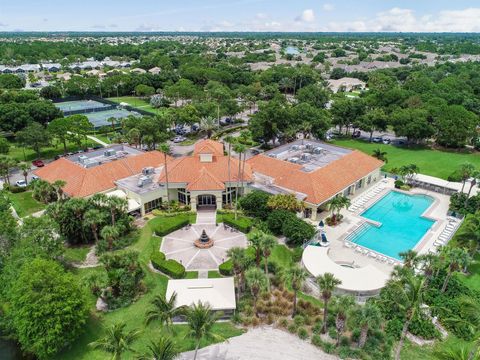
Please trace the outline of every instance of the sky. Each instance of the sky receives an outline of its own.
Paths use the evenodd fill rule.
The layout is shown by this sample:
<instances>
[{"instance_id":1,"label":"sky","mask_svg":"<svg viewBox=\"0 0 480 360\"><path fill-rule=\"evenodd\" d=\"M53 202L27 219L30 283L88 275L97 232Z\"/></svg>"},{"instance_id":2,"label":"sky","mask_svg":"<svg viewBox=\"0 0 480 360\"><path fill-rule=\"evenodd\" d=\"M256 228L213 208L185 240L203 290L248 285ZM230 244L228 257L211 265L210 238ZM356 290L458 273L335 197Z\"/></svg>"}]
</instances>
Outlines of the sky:
<instances>
[{"instance_id":1,"label":"sky","mask_svg":"<svg viewBox=\"0 0 480 360\"><path fill-rule=\"evenodd\" d=\"M0 0L0 31L300 31L405 32L480 32L480 0L276 0L75 0L49 0L45 1L31 0Z\"/></svg>"}]
</instances>

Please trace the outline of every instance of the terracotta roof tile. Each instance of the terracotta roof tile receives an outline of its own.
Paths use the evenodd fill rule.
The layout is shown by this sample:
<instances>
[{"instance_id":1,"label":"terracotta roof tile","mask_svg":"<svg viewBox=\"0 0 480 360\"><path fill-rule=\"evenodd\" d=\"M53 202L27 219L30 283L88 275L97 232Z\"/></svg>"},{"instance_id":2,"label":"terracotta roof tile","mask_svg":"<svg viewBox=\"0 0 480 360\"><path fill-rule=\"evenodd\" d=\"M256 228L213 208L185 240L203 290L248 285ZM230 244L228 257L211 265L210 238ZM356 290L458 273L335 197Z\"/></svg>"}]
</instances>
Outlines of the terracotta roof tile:
<instances>
[{"instance_id":1,"label":"terracotta roof tile","mask_svg":"<svg viewBox=\"0 0 480 360\"><path fill-rule=\"evenodd\" d=\"M296 164L262 155L258 155L246 161L248 162L253 172L265 175L273 178L274 184L287 189L307 195L306 201L315 204L323 203L341 191L382 166L383 162L359 151L352 151L352 152L333 162L312 172L308 173L301 170L302 165Z\"/></svg>"},{"instance_id":2,"label":"terracotta roof tile","mask_svg":"<svg viewBox=\"0 0 480 360\"><path fill-rule=\"evenodd\" d=\"M208 171L204 166L200 171L198 178L192 182L188 184L186 189L190 191L201 190L225 190L225 185Z\"/></svg>"},{"instance_id":3,"label":"terracotta roof tile","mask_svg":"<svg viewBox=\"0 0 480 360\"><path fill-rule=\"evenodd\" d=\"M200 141L195 144L194 149L193 155L206 154L212 154L215 156L224 156L224 151L223 144L219 142L208 139L206 139Z\"/></svg>"},{"instance_id":4,"label":"terracotta roof tile","mask_svg":"<svg viewBox=\"0 0 480 360\"><path fill-rule=\"evenodd\" d=\"M64 190L67 195L74 197L85 197L112 189L116 187L114 182L120 179L140 173L143 168L149 166L158 167L164 164L164 155L157 151L153 151L120 159L91 168L85 168L64 158L59 159L43 167L36 170L34 173L42 179L52 183L57 180L64 180L66 183Z\"/></svg>"}]
</instances>

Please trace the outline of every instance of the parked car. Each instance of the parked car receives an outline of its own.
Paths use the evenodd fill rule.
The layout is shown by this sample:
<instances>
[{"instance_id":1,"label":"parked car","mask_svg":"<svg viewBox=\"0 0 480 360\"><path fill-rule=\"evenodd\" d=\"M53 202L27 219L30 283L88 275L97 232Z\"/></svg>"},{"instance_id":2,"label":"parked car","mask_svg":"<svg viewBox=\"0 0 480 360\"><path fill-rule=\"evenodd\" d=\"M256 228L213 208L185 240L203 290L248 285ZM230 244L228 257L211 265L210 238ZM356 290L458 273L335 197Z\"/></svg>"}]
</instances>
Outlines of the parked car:
<instances>
[{"instance_id":1,"label":"parked car","mask_svg":"<svg viewBox=\"0 0 480 360\"><path fill-rule=\"evenodd\" d=\"M386 138L382 140L383 144L387 145L391 143L391 139Z\"/></svg>"},{"instance_id":2,"label":"parked car","mask_svg":"<svg viewBox=\"0 0 480 360\"><path fill-rule=\"evenodd\" d=\"M182 142L186 140L186 138L182 136L176 136L173 140L174 143L178 143Z\"/></svg>"},{"instance_id":3,"label":"parked car","mask_svg":"<svg viewBox=\"0 0 480 360\"><path fill-rule=\"evenodd\" d=\"M361 134L360 130L356 130L358 131L354 131L352 135L352 138L358 138L362 135Z\"/></svg>"},{"instance_id":4,"label":"parked car","mask_svg":"<svg viewBox=\"0 0 480 360\"><path fill-rule=\"evenodd\" d=\"M195 124L191 126L191 129L194 133L195 132L199 130L199 126Z\"/></svg>"},{"instance_id":5,"label":"parked car","mask_svg":"<svg viewBox=\"0 0 480 360\"><path fill-rule=\"evenodd\" d=\"M380 143L382 142L382 138L380 137L374 137L372 140L372 142L376 143Z\"/></svg>"},{"instance_id":6,"label":"parked car","mask_svg":"<svg viewBox=\"0 0 480 360\"><path fill-rule=\"evenodd\" d=\"M31 162L33 163L32 164L37 167L41 167L45 166L44 162L41 160L35 160Z\"/></svg>"},{"instance_id":7,"label":"parked car","mask_svg":"<svg viewBox=\"0 0 480 360\"><path fill-rule=\"evenodd\" d=\"M97 150L103 148L103 146L101 145L95 145L93 148L93 150Z\"/></svg>"},{"instance_id":8,"label":"parked car","mask_svg":"<svg viewBox=\"0 0 480 360\"><path fill-rule=\"evenodd\" d=\"M39 179L39 177L35 175L32 175L31 177L31 181L33 181Z\"/></svg>"},{"instance_id":9,"label":"parked car","mask_svg":"<svg viewBox=\"0 0 480 360\"><path fill-rule=\"evenodd\" d=\"M15 184L18 187L27 187L27 182L24 180L17 180Z\"/></svg>"}]
</instances>

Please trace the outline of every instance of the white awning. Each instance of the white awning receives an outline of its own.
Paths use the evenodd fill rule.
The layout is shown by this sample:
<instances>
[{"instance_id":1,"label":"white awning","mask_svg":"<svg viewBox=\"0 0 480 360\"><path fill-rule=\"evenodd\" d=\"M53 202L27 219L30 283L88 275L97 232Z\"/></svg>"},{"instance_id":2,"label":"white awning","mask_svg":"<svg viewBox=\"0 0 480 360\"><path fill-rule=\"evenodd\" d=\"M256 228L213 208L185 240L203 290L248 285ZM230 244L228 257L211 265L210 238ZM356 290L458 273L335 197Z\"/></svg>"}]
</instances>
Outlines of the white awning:
<instances>
[{"instance_id":1,"label":"white awning","mask_svg":"<svg viewBox=\"0 0 480 360\"><path fill-rule=\"evenodd\" d=\"M328 255L329 248L309 245L305 249L302 256L302 261L306 269L315 277L327 273L331 273L342 282L338 287L339 289L352 292L364 293L377 291L384 287L390 276L383 272L372 265L368 265L360 268L353 268L342 266L334 262Z\"/></svg>"},{"instance_id":2,"label":"white awning","mask_svg":"<svg viewBox=\"0 0 480 360\"><path fill-rule=\"evenodd\" d=\"M106 193L106 196L114 196L122 199L126 199L128 202L128 212L131 212L140 209L141 205L135 200L130 198L127 198L127 196L125 192L121 190L115 190L110 192Z\"/></svg>"},{"instance_id":3,"label":"white awning","mask_svg":"<svg viewBox=\"0 0 480 360\"><path fill-rule=\"evenodd\" d=\"M236 306L234 283L233 277L228 278L204 279L192 279L170 280L168 282L166 294L167 301L175 291L177 295L175 306L177 307L184 306L190 306L199 302L207 303L211 306L212 310L234 310Z\"/></svg>"},{"instance_id":4,"label":"white awning","mask_svg":"<svg viewBox=\"0 0 480 360\"><path fill-rule=\"evenodd\" d=\"M415 181L424 183L439 187L440 187L460 192L462 187L462 183L454 182L452 182L435 177L427 175L421 174L416 174L413 178L412 180ZM468 189L469 186L464 187Z\"/></svg>"}]
</instances>

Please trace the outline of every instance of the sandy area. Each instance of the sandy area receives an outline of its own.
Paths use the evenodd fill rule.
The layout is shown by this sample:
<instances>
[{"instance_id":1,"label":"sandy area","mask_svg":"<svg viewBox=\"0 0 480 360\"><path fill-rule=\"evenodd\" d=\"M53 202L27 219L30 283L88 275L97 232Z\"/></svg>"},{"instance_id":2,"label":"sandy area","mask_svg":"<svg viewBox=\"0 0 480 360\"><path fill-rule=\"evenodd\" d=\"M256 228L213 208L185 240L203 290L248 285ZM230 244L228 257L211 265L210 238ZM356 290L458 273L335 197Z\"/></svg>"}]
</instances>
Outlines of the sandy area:
<instances>
[{"instance_id":1,"label":"sandy area","mask_svg":"<svg viewBox=\"0 0 480 360\"><path fill-rule=\"evenodd\" d=\"M209 346L199 350L197 360L304 360L310 359L321 360L330 360L339 359L338 357L326 354L318 348L306 341L301 340L296 336L284 331L270 327L261 327L250 330L246 333L240 336L229 339L227 342ZM188 360L193 359L193 351L182 354L178 360Z\"/></svg>"}]
</instances>

